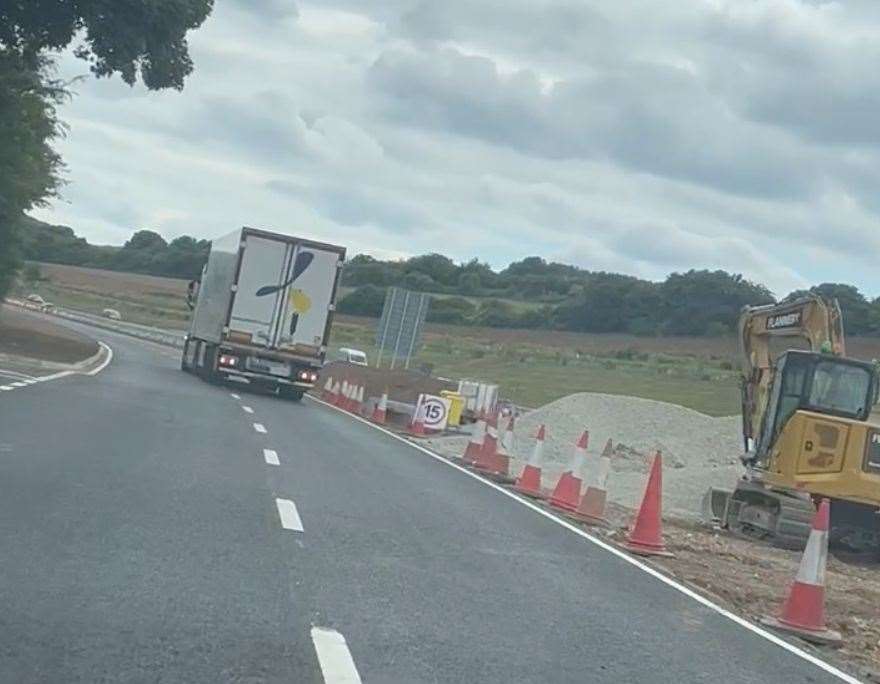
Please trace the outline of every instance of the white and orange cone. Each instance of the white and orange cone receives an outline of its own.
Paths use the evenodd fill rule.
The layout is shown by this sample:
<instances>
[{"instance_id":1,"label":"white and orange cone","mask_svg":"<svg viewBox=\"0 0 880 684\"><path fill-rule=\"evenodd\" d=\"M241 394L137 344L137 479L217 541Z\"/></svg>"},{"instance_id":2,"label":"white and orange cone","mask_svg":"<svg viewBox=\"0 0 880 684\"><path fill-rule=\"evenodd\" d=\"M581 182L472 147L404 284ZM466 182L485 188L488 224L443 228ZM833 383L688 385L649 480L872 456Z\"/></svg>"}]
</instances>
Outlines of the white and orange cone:
<instances>
[{"instance_id":1,"label":"white and orange cone","mask_svg":"<svg viewBox=\"0 0 880 684\"><path fill-rule=\"evenodd\" d=\"M410 428L410 435L418 437L423 437L427 435L424 423L425 415L425 407L423 403L417 406Z\"/></svg>"},{"instance_id":2,"label":"white and orange cone","mask_svg":"<svg viewBox=\"0 0 880 684\"><path fill-rule=\"evenodd\" d=\"M491 413L486 421L486 430L481 448L472 464L474 468L481 470L490 470L492 466L498 447L498 414Z\"/></svg>"},{"instance_id":3,"label":"white and orange cone","mask_svg":"<svg viewBox=\"0 0 880 684\"><path fill-rule=\"evenodd\" d=\"M539 428L536 436L536 440L531 457L524 467L522 472L514 485L514 489L521 493L534 498L546 498L541 488L541 483L543 451L545 436L545 427L542 423Z\"/></svg>"},{"instance_id":4,"label":"white and orange cone","mask_svg":"<svg viewBox=\"0 0 880 684\"><path fill-rule=\"evenodd\" d=\"M813 521L812 528L795 580L791 587L787 598L778 616L761 618L761 623L770 627L796 635L808 641L828 645L839 645L842 640L841 634L828 628L825 621L825 576L830 518L830 503L828 499L823 499Z\"/></svg>"},{"instance_id":5,"label":"white and orange cone","mask_svg":"<svg viewBox=\"0 0 880 684\"><path fill-rule=\"evenodd\" d=\"M375 407L372 416L372 421L377 424L384 425L387 419L387 410L388 394L387 389L383 393L379 401Z\"/></svg>"},{"instance_id":6,"label":"white and orange cone","mask_svg":"<svg viewBox=\"0 0 880 684\"><path fill-rule=\"evenodd\" d=\"M363 414L364 399L364 395L365 389L363 385L359 385L356 389L354 396L353 407L353 412L359 415Z\"/></svg>"},{"instance_id":7,"label":"white and orange cone","mask_svg":"<svg viewBox=\"0 0 880 684\"><path fill-rule=\"evenodd\" d=\"M341 382L336 380L333 387L332 398L332 404L337 407L341 406L342 399L342 395Z\"/></svg>"},{"instance_id":8,"label":"white and orange cone","mask_svg":"<svg viewBox=\"0 0 880 684\"><path fill-rule=\"evenodd\" d=\"M569 512L576 511L580 501L582 481L581 472L586 455L589 438L589 432L585 430L576 443L571 462L567 470L562 473L550 497L550 506Z\"/></svg>"},{"instance_id":9,"label":"white and orange cone","mask_svg":"<svg viewBox=\"0 0 880 684\"><path fill-rule=\"evenodd\" d=\"M506 446L506 440L502 437L496 441L494 453L483 452L479 460L474 464L474 468L490 476L494 479L507 483L512 483L509 473L509 455ZM505 435L511 430L510 425L513 419L512 418L507 421L507 426Z\"/></svg>"},{"instance_id":10,"label":"white and orange cone","mask_svg":"<svg viewBox=\"0 0 880 684\"><path fill-rule=\"evenodd\" d=\"M487 426L486 420L482 411L481 411L470 435L468 443L462 458L465 463L475 463L483 447Z\"/></svg>"},{"instance_id":11,"label":"white and orange cone","mask_svg":"<svg viewBox=\"0 0 880 684\"><path fill-rule=\"evenodd\" d=\"M346 406L349 390L349 385L346 379L343 379L342 381L340 393L338 399L338 406L343 409L347 407Z\"/></svg>"},{"instance_id":12,"label":"white and orange cone","mask_svg":"<svg viewBox=\"0 0 880 684\"><path fill-rule=\"evenodd\" d=\"M612 449L612 440L608 439L598 461L597 468L594 480L588 485L581 499L577 509L571 515L583 522L594 525L608 524L605 515L605 510L607 495L607 481L610 473Z\"/></svg>"},{"instance_id":13,"label":"white and orange cone","mask_svg":"<svg viewBox=\"0 0 880 684\"><path fill-rule=\"evenodd\" d=\"M332 377L328 377L323 389L322 395L322 399L326 402L332 401L333 389L333 381Z\"/></svg>"}]
</instances>

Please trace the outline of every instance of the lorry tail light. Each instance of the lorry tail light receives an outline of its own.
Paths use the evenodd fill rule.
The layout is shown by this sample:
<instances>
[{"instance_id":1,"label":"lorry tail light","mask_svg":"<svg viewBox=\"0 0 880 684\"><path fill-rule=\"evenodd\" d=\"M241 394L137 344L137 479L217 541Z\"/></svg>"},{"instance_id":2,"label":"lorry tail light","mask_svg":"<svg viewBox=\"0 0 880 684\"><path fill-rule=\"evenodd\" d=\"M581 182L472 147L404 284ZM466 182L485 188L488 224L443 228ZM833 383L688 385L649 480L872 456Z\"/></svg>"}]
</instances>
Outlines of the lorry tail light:
<instances>
[{"instance_id":1,"label":"lorry tail light","mask_svg":"<svg viewBox=\"0 0 880 684\"><path fill-rule=\"evenodd\" d=\"M227 354L221 354L219 358L219 365L224 366L233 367L237 366L238 362L238 358L235 356Z\"/></svg>"},{"instance_id":2,"label":"lorry tail light","mask_svg":"<svg viewBox=\"0 0 880 684\"><path fill-rule=\"evenodd\" d=\"M317 380L317 373L305 370L298 372L298 379L304 382L308 382L313 383Z\"/></svg>"}]
</instances>

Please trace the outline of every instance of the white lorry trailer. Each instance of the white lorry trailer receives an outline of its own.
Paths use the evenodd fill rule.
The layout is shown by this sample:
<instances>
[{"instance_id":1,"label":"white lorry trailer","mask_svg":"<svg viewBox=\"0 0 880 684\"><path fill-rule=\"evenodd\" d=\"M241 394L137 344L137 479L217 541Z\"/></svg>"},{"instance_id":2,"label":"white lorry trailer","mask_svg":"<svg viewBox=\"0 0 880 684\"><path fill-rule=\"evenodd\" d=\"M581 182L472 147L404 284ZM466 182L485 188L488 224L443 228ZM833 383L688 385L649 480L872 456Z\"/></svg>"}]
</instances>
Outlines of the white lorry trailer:
<instances>
[{"instance_id":1,"label":"white lorry trailer","mask_svg":"<svg viewBox=\"0 0 880 684\"><path fill-rule=\"evenodd\" d=\"M304 239L245 227L212 242L209 258L199 284L191 286L191 299L195 300L190 329L185 339L181 368L211 382L227 379L242 381L268 389L294 400L301 399L304 392L314 386L325 356L345 248Z\"/></svg>"}]
</instances>

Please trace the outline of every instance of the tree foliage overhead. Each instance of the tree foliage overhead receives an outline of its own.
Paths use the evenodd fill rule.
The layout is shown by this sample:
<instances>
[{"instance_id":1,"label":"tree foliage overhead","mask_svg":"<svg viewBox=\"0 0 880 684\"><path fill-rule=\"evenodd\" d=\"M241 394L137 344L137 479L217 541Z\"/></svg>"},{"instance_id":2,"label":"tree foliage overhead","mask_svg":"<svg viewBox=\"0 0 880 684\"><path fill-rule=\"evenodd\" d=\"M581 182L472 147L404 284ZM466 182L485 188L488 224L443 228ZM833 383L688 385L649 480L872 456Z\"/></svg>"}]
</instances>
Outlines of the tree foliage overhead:
<instances>
[{"instance_id":1,"label":"tree foliage overhead","mask_svg":"<svg viewBox=\"0 0 880 684\"><path fill-rule=\"evenodd\" d=\"M62 50L76 40L75 54L90 63L91 71L100 78L118 73L127 84L134 84L139 76L149 89L174 88L180 90L193 68L186 38L187 32L200 26L211 12L214 0L13 0L0 4L0 43L5 49L26 59L33 59L47 50Z\"/></svg>"},{"instance_id":2,"label":"tree foliage overhead","mask_svg":"<svg viewBox=\"0 0 880 684\"><path fill-rule=\"evenodd\" d=\"M55 195L61 182L62 160L52 147L52 141L64 132L56 111L57 106L67 95L65 85L54 78L51 54L72 46L76 56L88 62L95 77L108 77L118 73L130 86L140 78L149 89L182 88L185 78L194 70L186 38L187 33L201 25L212 10L214 0L0 0L0 298L6 292L19 265L20 226L26 223L23 212L42 204Z\"/></svg>"}]
</instances>

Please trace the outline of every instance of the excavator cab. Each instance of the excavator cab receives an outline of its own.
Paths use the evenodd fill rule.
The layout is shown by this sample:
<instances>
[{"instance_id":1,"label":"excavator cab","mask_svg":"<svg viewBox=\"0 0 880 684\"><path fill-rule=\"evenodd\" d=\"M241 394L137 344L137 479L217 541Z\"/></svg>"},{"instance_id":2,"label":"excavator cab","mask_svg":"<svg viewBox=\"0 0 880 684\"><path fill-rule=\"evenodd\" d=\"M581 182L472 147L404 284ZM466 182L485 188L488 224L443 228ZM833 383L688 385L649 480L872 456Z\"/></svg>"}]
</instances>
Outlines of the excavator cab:
<instances>
[{"instance_id":1,"label":"excavator cab","mask_svg":"<svg viewBox=\"0 0 880 684\"><path fill-rule=\"evenodd\" d=\"M762 469L768 469L771 451L786 423L797 410L806 410L814 413L860 421L867 421L876 400L878 384L875 367L871 363L814 352L791 350L784 353L776 360L772 383L769 389L768 402L754 450L749 453L750 464Z\"/></svg>"},{"instance_id":2,"label":"excavator cab","mask_svg":"<svg viewBox=\"0 0 880 684\"><path fill-rule=\"evenodd\" d=\"M705 521L788 548L803 548L809 534L815 498L831 498L831 539L854 549L880 549L880 423L872 424L872 412L878 396L878 374L874 364L847 357L840 304L811 294L783 303L743 308L739 322L742 381L742 408L745 472L733 491L711 487L702 501ZM776 356L770 344L782 338L808 345L809 350L790 349Z\"/></svg>"}]
</instances>

